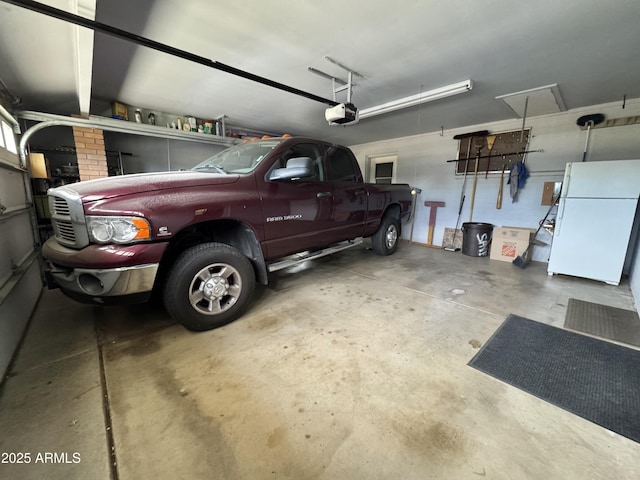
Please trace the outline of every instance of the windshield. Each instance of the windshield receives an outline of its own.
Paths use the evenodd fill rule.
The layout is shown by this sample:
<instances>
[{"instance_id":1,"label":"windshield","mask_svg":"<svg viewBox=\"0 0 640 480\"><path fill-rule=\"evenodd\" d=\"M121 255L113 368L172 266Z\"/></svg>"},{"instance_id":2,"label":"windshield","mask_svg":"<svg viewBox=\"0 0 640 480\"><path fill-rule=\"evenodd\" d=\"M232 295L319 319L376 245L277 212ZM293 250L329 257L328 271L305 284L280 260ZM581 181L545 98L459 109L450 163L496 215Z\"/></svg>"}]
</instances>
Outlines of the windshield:
<instances>
[{"instance_id":1,"label":"windshield","mask_svg":"<svg viewBox=\"0 0 640 480\"><path fill-rule=\"evenodd\" d=\"M283 139L268 139L266 140L253 141L232 147L221 152L211 157L194 167L192 170L197 171L208 171L218 173L241 174L250 172L256 168L259 164Z\"/></svg>"}]
</instances>

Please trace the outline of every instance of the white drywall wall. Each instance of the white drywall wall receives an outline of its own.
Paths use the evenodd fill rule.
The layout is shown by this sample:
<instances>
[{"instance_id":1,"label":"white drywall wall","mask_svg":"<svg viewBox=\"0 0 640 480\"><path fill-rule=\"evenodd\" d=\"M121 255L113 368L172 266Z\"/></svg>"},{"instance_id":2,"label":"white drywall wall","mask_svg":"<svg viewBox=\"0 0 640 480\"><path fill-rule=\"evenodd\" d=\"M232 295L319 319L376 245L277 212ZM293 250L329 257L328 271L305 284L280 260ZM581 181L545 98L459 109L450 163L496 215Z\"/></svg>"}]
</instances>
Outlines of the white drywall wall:
<instances>
[{"instance_id":1,"label":"white drywall wall","mask_svg":"<svg viewBox=\"0 0 640 480\"><path fill-rule=\"evenodd\" d=\"M607 119L640 115L640 100L627 103L624 110L620 104L610 104L528 119L525 126L533 131L528 150L543 149L541 153L528 154L526 162L530 175L524 188L519 191L516 203L512 203L505 175L502 209L495 209L500 178L500 174L490 174L486 180L483 171L478 177L472 222L488 222L496 226L511 226L536 228L549 207L541 205L543 182L562 180L566 163L582 161L586 135L576 124L577 119L585 114L604 113ZM438 209L433 244L441 245L445 227L453 228L456 224L463 181L463 175L454 176L454 164L445 161L456 158L458 141L452 139L454 135L481 130L497 133L521 129L522 120L514 120L471 126L463 130L445 130L443 137L438 132L351 146L362 168L366 170L368 158L386 154L398 155L397 181L421 188L422 192L418 198L413 238L414 242L427 243L429 208L424 206L424 201L445 201L446 207ZM640 158L640 124L596 129L591 131L587 161ZM473 175L467 175L465 192L466 198L459 224L470 221L470 210ZM534 253L534 260L547 262L550 249L538 246ZM542 230L538 238L548 242L550 235ZM403 238L408 239L410 229L404 228ZM555 216L555 208L550 217Z\"/></svg>"},{"instance_id":2,"label":"white drywall wall","mask_svg":"<svg viewBox=\"0 0 640 480\"><path fill-rule=\"evenodd\" d=\"M600 113L611 119L640 115L640 100L632 100L622 108L622 102L595 106L526 120L526 128L531 128L533 136L529 145L529 150L543 149L542 153L528 154L526 163L531 175L523 189L519 192L517 202L512 203L505 180L502 209L495 209L500 176L494 173L485 180L483 172L478 178L473 217L473 222L486 222L498 226L511 226L537 228L549 207L540 205L544 182L562 180L566 163L582 161L587 133L576 125L577 119L584 115ZM424 206L424 201L445 201L445 207L438 209L433 243L441 246L445 227L456 227L463 177L454 175L454 165L445 161L457 157L458 141L452 139L454 135L483 130L496 133L521 129L522 119L470 126L465 129L445 130L442 136L437 132L351 146L362 168L366 169L369 158L386 154L397 154L397 181L421 188L423 193L418 197L412 241L427 244L429 208ZM640 158L640 124L591 129L587 161ZM630 278L635 299L640 298L640 255L636 255ZM473 179L472 175L467 177L465 202L459 223L468 222ZM549 246L535 246L533 260L547 262L550 251ZM537 239L549 243L552 236L542 229ZM403 238L409 239L411 229L409 225L403 230ZM555 218L555 208L549 217Z\"/></svg>"}]
</instances>

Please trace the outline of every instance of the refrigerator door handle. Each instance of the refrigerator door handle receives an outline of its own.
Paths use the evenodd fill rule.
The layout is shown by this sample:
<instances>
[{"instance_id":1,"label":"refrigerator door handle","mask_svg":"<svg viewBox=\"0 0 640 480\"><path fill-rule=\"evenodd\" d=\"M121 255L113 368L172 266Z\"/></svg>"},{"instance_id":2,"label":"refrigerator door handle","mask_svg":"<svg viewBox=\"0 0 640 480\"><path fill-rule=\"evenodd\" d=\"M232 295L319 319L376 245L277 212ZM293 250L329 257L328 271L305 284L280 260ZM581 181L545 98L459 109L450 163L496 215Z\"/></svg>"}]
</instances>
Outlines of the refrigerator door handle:
<instances>
[{"instance_id":1,"label":"refrigerator door handle","mask_svg":"<svg viewBox=\"0 0 640 480\"><path fill-rule=\"evenodd\" d=\"M571 180L571 169L569 165L562 184L562 197L567 197L569 193L570 184Z\"/></svg>"},{"instance_id":2,"label":"refrigerator door handle","mask_svg":"<svg viewBox=\"0 0 640 480\"><path fill-rule=\"evenodd\" d=\"M569 187L571 179L571 175L572 163L568 163L566 166L565 173L561 186L561 190L558 208L556 218L556 223L554 233L554 237L560 236L562 225L562 221L566 200L568 196L569 191Z\"/></svg>"},{"instance_id":3,"label":"refrigerator door handle","mask_svg":"<svg viewBox=\"0 0 640 480\"><path fill-rule=\"evenodd\" d=\"M562 220L564 212L566 202L566 198L565 197L561 197L559 203L557 214L556 223L554 233L554 237L559 237L561 232L562 224Z\"/></svg>"}]
</instances>

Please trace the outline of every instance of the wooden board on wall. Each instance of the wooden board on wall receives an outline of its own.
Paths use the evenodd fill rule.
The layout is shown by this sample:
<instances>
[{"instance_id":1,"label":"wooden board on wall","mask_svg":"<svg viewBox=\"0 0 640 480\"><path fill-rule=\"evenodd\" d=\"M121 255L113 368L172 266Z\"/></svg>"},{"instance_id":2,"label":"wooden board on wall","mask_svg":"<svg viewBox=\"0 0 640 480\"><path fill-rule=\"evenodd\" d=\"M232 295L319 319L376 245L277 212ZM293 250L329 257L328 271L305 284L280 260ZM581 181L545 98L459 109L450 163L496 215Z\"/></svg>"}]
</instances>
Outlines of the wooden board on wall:
<instances>
[{"instance_id":1,"label":"wooden board on wall","mask_svg":"<svg viewBox=\"0 0 640 480\"><path fill-rule=\"evenodd\" d=\"M562 182L544 182L543 190L542 195L541 205L551 206L554 199L556 199L560 192L560 189Z\"/></svg>"},{"instance_id":2,"label":"wooden board on wall","mask_svg":"<svg viewBox=\"0 0 640 480\"><path fill-rule=\"evenodd\" d=\"M474 173L475 167L475 161L477 156L481 157L478 162L478 174L486 173L488 168L488 173L501 173L504 167L506 171L510 170L511 166L521 160L525 160L527 154L514 152L527 152L530 135L530 130L525 128L523 136L520 130L506 132L495 134L495 141L490 152L486 140L478 142L478 137L463 138L459 142L459 151L455 174L464 174L466 166L467 173ZM478 150L478 143L483 146ZM467 158L467 151L469 155Z\"/></svg>"}]
</instances>

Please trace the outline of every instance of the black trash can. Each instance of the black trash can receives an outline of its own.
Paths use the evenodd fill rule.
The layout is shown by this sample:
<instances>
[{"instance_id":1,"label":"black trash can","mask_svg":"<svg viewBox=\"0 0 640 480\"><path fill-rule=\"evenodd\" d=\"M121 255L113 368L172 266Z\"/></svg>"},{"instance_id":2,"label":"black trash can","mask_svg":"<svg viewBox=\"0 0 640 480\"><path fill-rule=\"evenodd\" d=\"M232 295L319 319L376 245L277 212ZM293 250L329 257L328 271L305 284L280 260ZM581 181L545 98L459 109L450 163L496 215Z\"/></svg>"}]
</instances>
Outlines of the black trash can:
<instances>
[{"instance_id":1,"label":"black trash can","mask_svg":"<svg viewBox=\"0 0 640 480\"><path fill-rule=\"evenodd\" d=\"M488 256L491 238L492 237L493 225L488 223L471 222L467 222L462 225L463 238L462 245L462 253L469 256L479 257Z\"/></svg>"}]
</instances>

